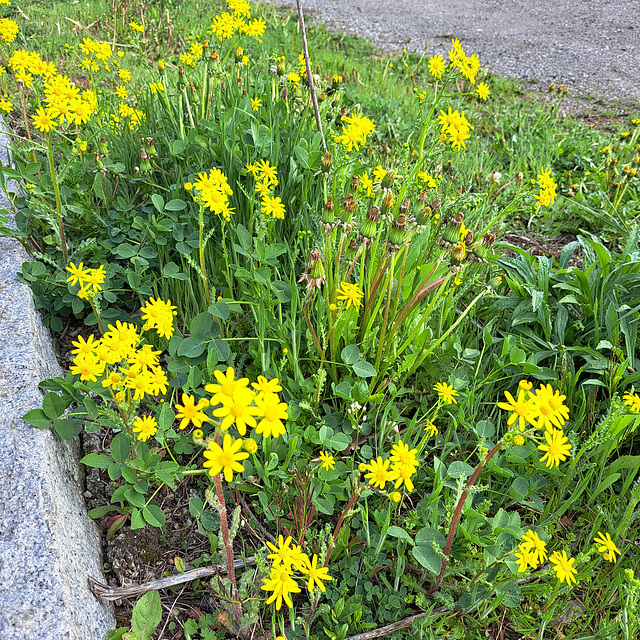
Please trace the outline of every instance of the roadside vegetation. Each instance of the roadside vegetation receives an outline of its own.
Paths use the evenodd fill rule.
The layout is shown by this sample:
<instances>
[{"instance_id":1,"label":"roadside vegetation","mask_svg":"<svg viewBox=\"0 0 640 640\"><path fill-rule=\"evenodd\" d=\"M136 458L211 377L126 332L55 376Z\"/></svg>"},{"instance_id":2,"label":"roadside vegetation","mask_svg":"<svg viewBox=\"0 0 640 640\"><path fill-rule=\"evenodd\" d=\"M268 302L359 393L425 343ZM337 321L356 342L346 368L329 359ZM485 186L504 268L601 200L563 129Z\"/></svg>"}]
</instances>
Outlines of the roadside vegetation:
<instances>
[{"instance_id":1,"label":"roadside vegetation","mask_svg":"<svg viewBox=\"0 0 640 640\"><path fill-rule=\"evenodd\" d=\"M297 13L238 0L223 3L97 0L81 3L0 0L1 107L12 133L14 167L4 167L0 183L13 207L0 213L3 233L17 238L32 255L18 276L31 287L44 322L62 342L71 331L67 376L43 381L43 406L24 416L36 428L53 429L64 439L99 433L104 448L87 452L82 462L101 473L111 497L91 512L110 539L126 531L156 527L169 547L166 504L182 495L191 540L164 571L185 576L185 585L144 594L108 639L181 638L443 638L637 638L640 585L636 576L640 489L638 316L640 309L639 194L640 112L591 123L565 115L568 89L558 85L534 96L515 81L496 77L456 39L446 55L378 54L369 43L307 24L309 60L305 59ZM187 581L189 569L222 565L213 578Z\"/></svg>"}]
</instances>

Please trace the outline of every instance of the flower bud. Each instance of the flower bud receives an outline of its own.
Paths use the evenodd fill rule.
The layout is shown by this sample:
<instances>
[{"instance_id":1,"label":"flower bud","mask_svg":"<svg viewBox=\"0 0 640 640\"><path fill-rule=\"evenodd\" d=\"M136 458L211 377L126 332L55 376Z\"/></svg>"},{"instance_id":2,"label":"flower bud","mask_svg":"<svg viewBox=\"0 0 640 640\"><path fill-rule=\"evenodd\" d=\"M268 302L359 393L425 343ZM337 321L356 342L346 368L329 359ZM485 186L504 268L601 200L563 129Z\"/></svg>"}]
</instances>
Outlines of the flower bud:
<instances>
[{"instance_id":1,"label":"flower bud","mask_svg":"<svg viewBox=\"0 0 640 640\"><path fill-rule=\"evenodd\" d=\"M394 222L389 232L389 237L388 239L390 244L395 247L399 247L403 243L405 235L405 226L406 218L404 213L400 213Z\"/></svg>"},{"instance_id":2,"label":"flower bud","mask_svg":"<svg viewBox=\"0 0 640 640\"><path fill-rule=\"evenodd\" d=\"M380 216L380 209L376 206L372 206L370 210L368 211L365 219L360 226L360 232L363 237L367 239L373 239L376 235L376 229Z\"/></svg>"},{"instance_id":3,"label":"flower bud","mask_svg":"<svg viewBox=\"0 0 640 640\"><path fill-rule=\"evenodd\" d=\"M392 171L387 171L381 182L382 189L383 188L391 188L393 185L395 177L395 171L391 170Z\"/></svg>"},{"instance_id":4,"label":"flower bud","mask_svg":"<svg viewBox=\"0 0 640 640\"><path fill-rule=\"evenodd\" d=\"M466 245L464 241L460 241L452 248L451 252L451 256L454 261L459 263L463 261L466 255Z\"/></svg>"},{"instance_id":5,"label":"flower bud","mask_svg":"<svg viewBox=\"0 0 640 640\"><path fill-rule=\"evenodd\" d=\"M455 243L459 242L460 238L460 230L464 217L462 213L458 213L455 218L448 223L445 228L442 236L445 241L449 243Z\"/></svg>"},{"instance_id":6,"label":"flower bud","mask_svg":"<svg viewBox=\"0 0 640 640\"><path fill-rule=\"evenodd\" d=\"M321 221L325 224L332 224L334 221L334 207L332 197L329 197L323 209Z\"/></svg>"}]
</instances>

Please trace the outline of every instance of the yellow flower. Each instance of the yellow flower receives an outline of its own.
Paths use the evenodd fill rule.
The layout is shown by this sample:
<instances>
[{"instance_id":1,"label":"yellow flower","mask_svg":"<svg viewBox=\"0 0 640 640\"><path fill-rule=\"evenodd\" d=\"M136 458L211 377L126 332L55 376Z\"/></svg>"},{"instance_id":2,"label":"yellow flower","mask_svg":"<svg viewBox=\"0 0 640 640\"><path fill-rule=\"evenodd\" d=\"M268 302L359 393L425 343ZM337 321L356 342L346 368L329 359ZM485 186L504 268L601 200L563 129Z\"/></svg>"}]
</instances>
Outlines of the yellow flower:
<instances>
[{"instance_id":1,"label":"yellow flower","mask_svg":"<svg viewBox=\"0 0 640 640\"><path fill-rule=\"evenodd\" d=\"M270 214L275 219L284 219L285 207L280 197L271 197L267 194L264 194L263 197L261 211L267 218Z\"/></svg>"},{"instance_id":2,"label":"yellow flower","mask_svg":"<svg viewBox=\"0 0 640 640\"><path fill-rule=\"evenodd\" d=\"M411 467L415 471L419 465L417 458L417 448L410 450L408 445L401 440L399 442L393 445L391 450L390 461L395 465Z\"/></svg>"},{"instance_id":3,"label":"yellow flower","mask_svg":"<svg viewBox=\"0 0 640 640\"><path fill-rule=\"evenodd\" d=\"M528 550L519 545L518 548L518 552L515 553L516 561L517 566L518 564L518 572L520 573L525 572L528 566L531 566L534 570L538 566L536 554L532 550Z\"/></svg>"},{"instance_id":4,"label":"yellow flower","mask_svg":"<svg viewBox=\"0 0 640 640\"><path fill-rule=\"evenodd\" d=\"M564 461L570 454L571 445L568 443L568 439L561 430L554 429L545 431L545 437L547 444L538 445L538 449L546 452L544 456L539 461L547 460L546 465L548 469L554 466L559 466L560 461Z\"/></svg>"},{"instance_id":5,"label":"yellow flower","mask_svg":"<svg viewBox=\"0 0 640 640\"><path fill-rule=\"evenodd\" d=\"M514 445L518 446L522 446L524 444L525 440L525 439L522 435L518 434L513 438L513 441Z\"/></svg>"},{"instance_id":6,"label":"yellow flower","mask_svg":"<svg viewBox=\"0 0 640 640\"><path fill-rule=\"evenodd\" d=\"M332 580L332 577L328 575L328 567L323 567L317 568L318 557L315 553L310 563L301 571L309 577L308 586L309 593L311 593L316 585L324 593L326 589L322 581L325 580Z\"/></svg>"},{"instance_id":7,"label":"yellow flower","mask_svg":"<svg viewBox=\"0 0 640 640\"><path fill-rule=\"evenodd\" d=\"M434 423L430 420L429 420L426 425L424 429L424 430L428 435L429 436L433 436L438 435L439 432L437 428Z\"/></svg>"},{"instance_id":8,"label":"yellow flower","mask_svg":"<svg viewBox=\"0 0 640 640\"><path fill-rule=\"evenodd\" d=\"M226 430L235 423L237 429L241 436L245 436L247 425L254 428L256 427L256 421L254 416L259 414L259 410L255 406L251 406L254 400L255 394L249 388L239 388L234 391L232 398L222 394L220 401L222 406L213 411L213 417L223 418L220 427L222 430Z\"/></svg>"},{"instance_id":9,"label":"yellow flower","mask_svg":"<svg viewBox=\"0 0 640 640\"><path fill-rule=\"evenodd\" d=\"M293 604L289 593L299 593L301 590L297 583L284 565L272 566L269 578L261 588L266 591L271 591L273 592L265 603L269 604L276 600L276 609L280 610L283 598L288 606L292 608Z\"/></svg>"},{"instance_id":10,"label":"yellow flower","mask_svg":"<svg viewBox=\"0 0 640 640\"><path fill-rule=\"evenodd\" d=\"M277 394L271 393L266 393L262 397L258 396L255 400L258 410L256 416L262 417L255 430L257 434L261 434L265 438L271 436L275 438L286 433L284 422L288 419L287 404L281 402Z\"/></svg>"},{"instance_id":11,"label":"yellow flower","mask_svg":"<svg viewBox=\"0 0 640 640\"><path fill-rule=\"evenodd\" d=\"M438 79L441 78L442 74L446 68L446 63L441 55L436 55L430 57L428 61L428 69L432 76Z\"/></svg>"},{"instance_id":12,"label":"yellow flower","mask_svg":"<svg viewBox=\"0 0 640 640\"><path fill-rule=\"evenodd\" d=\"M88 276L91 270L90 269L84 270L82 261L76 268L74 263L70 261L70 266L66 267L66 270L72 274L66 280L73 286L78 283L82 286L85 280Z\"/></svg>"},{"instance_id":13,"label":"yellow flower","mask_svg":"<svg viewBox=\"0 0 640 640\"><path fill-rule=\"evenodd\" d=\"M233 367L228 367L225 375L220 371L214 371L214 375L219 384L209 384L205 386L205 390L214 396L211 399L211 405L220 404L222 397L233 398L234 392L239 388L246 388L249 382L248 378L235 379L235 373Z\"/></svg>"},{"instance_id":14,"label":"yellow flower","mask_svg":"<svg viewBox=\"0 0 640 640\"><path fill-rule=\"evenodd\" d=\"M387 481L395 481L398 477L397 471L389 470L390 460L383 461L379 455L376 460L372 460L365 466L369 473L365 474L365 479L368 479L370 485L376 486L381 489L383 489Z\"/></svg>"},{"instance_id":15,"label":"yellow flower","mask_svg":"<svg viewBox=\"0 0 640 640\"><path fill-rule=\"evenodd\" d=\"M533 397L535 412L533 417L537 418L537 426L548 430L556 427L560 428L566 421L569 416L569 410L563 403L566 396L560 394L558 390L554 391L550 384L540 386Z\"/></svg>"},{"instance_id":16,"label":"yellow flower","mask_svg":"<svg viewBox=\"0 0 640 640\"><path fill-rule=\"evenodd\" d=\"M202 411L210 404L205 398L201 398L196 405L195 401L195 397L187 394L183 392L182 397L183 405L175 404L176 414L176 418L181 419L179 427L182 431L191 422L196 428L200 428L203 422L208 422L208 416Z\"/></svg>"},{"instance_id":17,"label":"yellow flower","mask_svg":"<svg viewBox=\"0 0 640 640\"><path fill-rule=\"evenodd\" d=\"M597 535L594 539L598 552L602 553L604 559L612 563L616 563L617 561L615 553L621 554L620 550L616 546L609 533L604 534L599 531Z\"/></svg>"},{"instance_id":18,"label":"yellow flower","mask_svg":"<svg viewBox=\"0 0 640 640\"><path fill-rule=\"evenodd\" d=\"M402 498L402 494L400 492L394 491L389 496L392 501L396 503L399 503Z\"/></svg>"},{"instance_id":19,"label":"yellow flower","mask_svg":"<svg viewBox=\"0 0 640 640\"><path fill-rule=\"evenodd\" d=\"M255 383L251 383L251 386L258 391L258 395L261 397L268 393L277 393L283 390L279 383L279 379L275 378L271 380L267 380L265 377L260 375Z\"/></svg>"},{"instance_id":20,"label":"yellow flower","mask_svg":"<svg viewBox=\"0 0 640 640\"><path fill-rule=\"evenodd\" d=\"M118 71L118 75L120 79L124 82L130 82L131 78L131 74L128 70L120 69Z\"/></svg>"},{"instance_id":21,"label":"yellow flower","mask_svg":"<svg viewBox=\"0 0 640 640\"><path fill-rule=\"evenodd\" d=\"M122 85L121 85L116 88L116 96L122 99L126 99L128 96L128 90Z\"/></svg>"},{"instance_id":22,"label":"yellow flower","mask_svg":"<svg viewBox=\"0 0 640 640\"><path fill-rule=\"evenodd\" d=\"M483 82L478 84L476 90L475 95L479 98L486 101L486 100L490 94L489 88L487 84Z\"/></svg>"},{"instance_id":23,"label":"yellow flower","mask_svg":"<svg viewBox=\"0 0 640 640\"><path fill-rule=\"evenodd\" d=\"M441 382L437 382L434 386L434 390L438 393L439 399L441 400L446 404L458 404L454 396L459 396L459 393L453 389L453 386L446 383Z\"/></svg>"},{"instance_id":24,"label":"yellow flower","mask_svg":"<svg viewBox=\"0 0 640 640\"><path fill-rule=\"evenodd\" d=\"M520 388L517 402L508 390L504 392L509 403L499 402L496 404L500 408L511 412L507 422L509 426L513 425L517 420L521 431L525 430L525 422L528 422L535 427L537 426L534 416L536 412L536 408L532 399L525 400L526 391Z\"/></svg>"},{"instance_id":25,"label":"yellow flower","mask_svg":"<svg viewBox=\"0 0 640 640\"><path fill-rule=\"evenodd\" d=\"M79 375L81 381L97 382L97 377L102 375L104 370L104 363L97 360L95 354L86 354L82 353L75 357L69 371L75 375Z\"/></svg>"},{"instance_id":26,"label":"yellow flower","mask_svg":"<svg viewBox=\"0 0 640 640\"><path fill-rule=\"evenodd\" d=\"M536 564L539 564L543 562L547 559L546 544L543 540L541 540L537 533L530 529L522 535L523 542L519 545L522 550L533 553L536 558Z\"/></svg>"},{"instance_id":27,"label":"yellow flower","mask_svg":"<svg viewBox=\"0 0 640 640\"><path fill-rule=\"evenodd\" d=\"M129 26L135 31L141 33L144 31L144 27L136 22L134 21L133 21L129 23Z\"/></svg>"},{"instance_id":28,"label":"yellow flower","mask_svg":"<svg viewBox=\"0 0 640 640\"><path fill-rule=\"evenodd\" d=\"M248 438L244 440L243 445L244 449L250 454L254 454L257 452L258 448L256 441L250 438Z\"/></svg>"},{"instance_id":29,"label":"yellow flower","mask_svg":"<svg viewBox=\"0 0 640 640\"><path fill-rule=\"evenodd\" d=\"M208 459L203 464L204 468L209 468L209 475L214 477L219 473L223 472L225 480L230 483L233 479L233 475L234 471L240 473L244 471L244 466L239 462L249 457L248 453L241 451L243 441L239 438L234 441L228 432L224 437L222 448L217 442L209 441L209 451L205 451L203 455Z\"/></svg>"},{"instance_id":30,"label":"yellow flower","mask_svg":"<svg viewBox=\"0 0 640 640\"><path fill-rule=\"evenodd\" d=\"M629 411L633 413L640 413L640 396L635 393L633 394L629 392L624 394L623 398L625 406L629 406Z\"/></svg>"},{"instance_id":31,"label":"yellow flower","mask_svg":"<svg viewBox=\"0 0 640 640\"><path fill-rule=\"evenodd\" d=\"M262 106L262 100L258 98L252 98L251 101L252 109L257 112Z\"/></svg>"},{"instance_id":32,"label":"yellow flower","mask_svg":"<svg viewBox=\"0 0 640 640\"><path fill-rule=\"evenodd\" d=\"M71 351L71 353L76 355L83 354L89 355L90 354L94 354L97 347L99 343L95 339L94 335L90 334L87 341L80 335L77 341L73 341L72 344L76 348Z\"/></svg>"},{"instance_id":33,"label":"yellow flower","mask_svg":"<svg viewBox=\"0 0 640 640\"><path fill-rule=\"evenodd\" d=\"M334 469L335 467L335 458L325 451L322 451L319 456L321 460L321 465L325 470Z\"/></svg>"},{"instance_id":34,"label":"yellow flower","mask_svg":"<svg viewBox=\"0 0 640 640\"><path fill-rule=\"evenodd\" d=\"M352 305L358 310L361 305L362 307L362 298L364 297L364 293L357 284L353 284L342 281L340 287L336 290L338 300L347 300L346 310Z\"/></svg>"},{"instance_id":35,"label":"yellow flower","mask_svg":"<svg viewBox=\"0 0 640 640\"><path fill-rule=\"evenodd\" d=\"M56 124L49 110L47 112L41 107L39 107L36 112L36 116L31 116L33 125L40 131L44 133L48 133L50 131L55 128Z\"/></svg>"},{"instance_id":36,"label":"yellow flower","mask_svg":"<svg viewBox=\"0 0 640 640\"><path fill-rule=\"evenodd\" d=\"M145 442L152 436L156 435L157 429L157 421L151 416L146 416L142 417L137 417L134 422L134 426L132 430L134 433L138 433L138 440Z\"/></svg>"},{"instance_id":37,"label":"yellow flower","mask_svg":"<svg viewBox=\"0 0 640 640\"><path fill-rule=\"evenodd\" d=\"M559 581L561 582L566 580L567 584L571 585L571 581L576 582L574 575L577 574L577 570L572 567L576 558L568 558L566 551L562 551L562 553L555 551L549 558L550 562L554 565L553 568Z\"/></svg>"},{"instance_id":38,"label":"yellow flower","mask_svg":"<svg viewBox=\"0 0 640 640\"><path fill-rule=\"evenodd\" d=\"M132 431L138 434L138 440L142 440L142 442L146 442L150 437L155 435L158 430L158 424L153 416L145 416L141 418L139 416L134 420Z\"/></svg>"}]
</instances>

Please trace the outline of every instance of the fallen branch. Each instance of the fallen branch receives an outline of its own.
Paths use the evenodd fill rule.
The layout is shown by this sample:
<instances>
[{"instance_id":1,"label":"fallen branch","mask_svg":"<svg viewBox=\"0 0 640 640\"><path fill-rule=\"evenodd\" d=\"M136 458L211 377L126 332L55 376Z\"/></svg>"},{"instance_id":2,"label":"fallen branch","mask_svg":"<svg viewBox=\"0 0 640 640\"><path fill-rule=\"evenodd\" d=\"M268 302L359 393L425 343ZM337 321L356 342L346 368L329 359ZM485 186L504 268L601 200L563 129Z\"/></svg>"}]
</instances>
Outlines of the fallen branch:
<instances>
[{"instance_id":1,"label":"fallen branch","mask_svg":"<svg viewBox=\"0 0 640 640\"><path fill-rule=\"evenodd\" d=\"M124 598L140 596L149 591L163 589L194 580L208 577L226 572L226 564L217 565L196 569L168 577L138 585L128 585L121 587L110 587L101 583L90 577L88 580L90 589L96 597L105 600L112 601ZM234 561L234 568L238 568L247 567L255 565L255 559L251 557L244 560L238 560Z\"/></svg>"},{"instance_id":2,"label":"fallen branch","mask_svg":"<svg viewBox=\"0 0 640 640\"><path fill-rule=\"evenodd\" d=\"M344 640L370 640L388 635L394 632L411 627L414 620L416 620L429 616L450 611L450 609L446 607L440 607L430 612L426 612L414 615L389 625L360 634L346 638Z\"/></svg>"}]
</instances>

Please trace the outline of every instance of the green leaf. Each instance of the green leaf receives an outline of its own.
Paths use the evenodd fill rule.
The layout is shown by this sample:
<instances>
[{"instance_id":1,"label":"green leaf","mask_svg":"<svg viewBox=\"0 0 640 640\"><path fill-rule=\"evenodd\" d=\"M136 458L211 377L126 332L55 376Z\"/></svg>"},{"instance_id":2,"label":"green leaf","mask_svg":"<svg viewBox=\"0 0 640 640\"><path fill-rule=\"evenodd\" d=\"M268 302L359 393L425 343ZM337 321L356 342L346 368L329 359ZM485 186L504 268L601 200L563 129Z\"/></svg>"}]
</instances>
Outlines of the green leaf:
<instances>
[{"instance_id":1,"label":"green leaf","mask_svg":"<svg viewBox=\"0 0 640 640\"><path fill-rule=\"evenodd\" d=\"M130 454L130 448L129 437L125 432L121 432L114 437L111 443L110 448L111 456L115 462L124 463L128 458Z\"/></svg>"},{"instance_id":2,"label":"green leaf","mask_svg":"<svg viewBox=\"0 0 640 640\"><path fill-rule=\"evenodd\" d=\"M51 419L47 417L42 409L33 409L23 416L23 420L27 423L37 428L42 429L49 429L51 426Z\"/></svg>"},{"instance_id":3,"label":"green leaf","mask_svg":"<svg viewBox=\"0 0 640 640\"><path fill-rule=\"evenodd\" d=\"M165 207L164 200L162 196L158 194L152 194L151 199L154 206L157 210L158 212L162 213Z\"/></svg>"},{"instance_id":4,"label":"green leaf","mask_svg":"<svg viewBox=\"0 0 640 640\"><path fill-rule=\"evenodd\" d=\"M177 350L178 356L183 356L191 358L199 357L204 351L206 347L206 343L202 339L195 337L188 337L182 341Z\"/></svg>"},{"instance_id":5,"label":"green leaf","mask_svg":"<svg viewBox=\"0 0 640 640\"><path fill-rule=\"evenodd\" d=\"M163 278L164 277L175 279L183 281L188 279L188 276L180 271L178 265L173 262L168 262L164 267L162 271Z\"/></svg>"},{"instance_id":6,"label":"green leaf","mask_svg":"<svg viewBox=\"0 0 640 640\"><path fill-rule=\"evenodd\" d=\"M116 254L122 258L127 259L134 257L137 253L137 249L128 243L125 242L118 245L116 249Z\"/></svg>"},{"instance_id":7,"label":"green leaf","mask_svg":"<svg viewBox=\"0 0 640 640\"><path fill-rule=\"evenodd\" d=\"M95 453L89 453L79 461L90 467L105 469L113 462L109 456L103 454L99 454L94 452Z\"/></svg>"},{"instance_id":8,"label":"green leaf","mask_svg":"<svg viewBox=\"0 0 640 640\"><path fill-rule=\"evenodd\" d=\"M495 429L491 422L483 420L476 423L475 430L478 436L482 438L488 438L492 437L495 433Z\"/></svg>"},{"instance_id":9,"label":"green leaf","mask_svg":"<svg viewBox=\"0 0 640 640\"><path fill-rule=\"evenodd\" d=\"M496 595L502 598L502 604L508 608L515 608L519 606L523 598L519 585L512 581L499 585L496 589Z\"/></svg>"},{"instance_id":10,"label":"green leaf","mask_svg":"<svg viewBox=\"0 0 640 640\"><path fill-rule=\"evenodd\" d=\"M82 423L79 421L74 421L67 419L57 418L53 420L53 425L57 433L65 440L72 440L75 436L79 434L82 429Z\"/></svg>"},{"instance_id":11,"label":"green leaf","mask_svg":"<svg viewBox=\"0 0 640 640\"><path fill-rule=\"evenodd\" d=\"M251 248L252 244L252 237L250 232L241 224L236 225L236 233L239 242L242 248L247 251Z\"/></svg>"},{"instance_id":12,"label":"green leaf","mask_svg":"<svg viewBox=\"0 0 640 640\"><path fill-rule=\"evenodd\" d=\"M163 510L157 505L151 504L143 509L143 516L146 522L152 526L159 528L165 525L165 516Z\"/></svg>"},{"instance_id":13,"label":"green leaf","mask_svg":"<svg viewBox=\"0 0 640 640\"><path fill-rule=\"evenodd\" d=\"M414 546L411 551L414 557L419 564L435 575L439 575L442 565L442 559L434 549L430 546Z\"/></svg>"},{"instance_id":14,"label":"green leaf","mask_svg":"<svg viewBox=\"0 0 640 640\"><path fill-rule=\"evenodd\" d=\"M230 314L230 309L228 305L224 302L218 301L208 307L208 311L214 316L222 320L227 320Z\"/></svg>"},{"instance_id":15,"label":"green leaf","mask_svg":"<svg viewBox=\"0 0 640 640\"><path fill-rule=\"evenodd\" d=\"M445 539L441 532L431 527L424 527L418 531L415 537L416 544L422 546L431 546L432 541L435 541L439 547L444 548L445 546Z\"/></svg>"},{"instance_id":16,"label":"green leaf","mask_svg":"<svg viewBox=\"0 0 640 640\"><path fill-rule=\"evenodd\" d=\"M208 312L203 312L194 317L190 325L190 330L192 337L202 340L206 340L210 337L210 333L213 322L212 315ZM178 351L180 356L179 350Z\"/></svg>"},{"instance_id":17,"label":"green leaf","mask_svg":"<svg viewBox=\"0 0 640 640\"><path fill-rule=\"evenodd\" d=\"M315 505L320 512L328 516L332 516L334 509L334 505L326 499L322 498L317 498L315 501Z\"/></svg>"},{"instance_id":18,"label":"green leaf","mask_svg":"<svg viewBox=\"0 0 640 640\"><path fill-rule=\"evenodd\" d=\"M173 199L168 202L164 207L164 211L179 211L183 210L187 208L187 204L184 200L177 198L179 199Z\"/></svg>"},{"instance_id":19,"label":"green leaf","mask_svg":"<svg viewBox=\"0 0 640 640\"><path fill-rule=\"evenodd\" d=\"M57 393L49 392L44 396L43 403L43 410L46 416L52 420L61 416L64 412L68 405Z\"/></svg>"},{"instance_id":20,"label":"green leaf","mask_svg":"<svg viewBox=\"0 0 640 640\"><path fill-rule=\"evenodd\" d=\"M146 525L143 517L141 511L137 508L133 508L131 515L131 522L130 527L132 530L144 528Z\"/></svg>"},{"instance_id":21,"label":"green leaf","mask_svg":"<svg viewBox=\"0 0 640 640\"><path fill-rule=\"evenodd\" d=\"M359 377L365 378L370 377L374 377L376 374L376 370L371 364L364 360L360 360L352 364L352 368L355 374Z\"/></svg>"},{"instance_id":22,"label":"green leaf","mask_svg":"<svg viewBox=\"0 0 640 640\"><path fill-rule=\"evenodd\" d=\"M473 474L474 469L468 464L464 462L460 461L455 461L450 464L448 471L449 478L458 478L460 477L467 478Z\"/></svg>"},{"instance_id":23,"label":"green leaf","mask_svg":"<svg viewBox=\"0 0 640 640\"><path fill-rule=\"evenodd\" d=\"M162 608L160 598L158 592L154 590L146 593L139 599L134 608L132 614L132 624L133 630L139 640L151 640L152 635L160 623L162 618Z\"/></svg>"},{"instance_id":24,"label":"green leaf","mask_svg":"<svg viewBox=\"0 0 640 640\"><path fill-rule=\"evenodd\" d=\"M388 527L387 534L390 536L406 540L412 545L414 544L412 539L409 533L404 529L400 527L392 525Z\"/></svg>"},{"instance_id":25,"label":"green leaf","mask_svg":"<svg viewBox=\"0 0 640 640\"><path fill-rule=\"evenodd\" d=\"M343 348L341 353L341 357L344 363L348 365L352 365L360 360L360 351L357 345L348 345Z\"/></svg>"},{"instance_id":26,"label":"green leaf","mask_svg":"<svg viewBox=\"0 0 640 640\"><path fill-rule=\"evenodd\" d=\"M118 512L118 508L113 506L108 505L104 505L93 509L87 512L87 514L90 518L94 519L98 519L103 517L109 513L114 511Z\"/></svg>"},{"instance_id":27,"label":"green leaf","mask_svg":"<svg viewBox=\"0 0 640 640\"><path fill-rule=\"evenodd\" d=\"M511 488L515 493L519 497L525 497L529 492L529 482L524 476L520 476L516 477L512 483Z\"/></svg>"},{"instance_id":28,"label":"green leaf","mask_svg":"<svg viewBox=\"0 0 640 640\"><path fill-rule=\"evenodd\" d=\"M89 396L85 396L83 400L83 404L87 412L91 419L96 420L98 417L98 409L96 404L94 400Z\"/></svg>"},{"instance_id":29,"label":"green leaf","mask_svg":"<svg viewBox=\"0 0 640 640\"><path fill-rule=\"evenodd\" d=\"M158 426L161 431L165 431L169 429L173 424L175 420L175 414L172 409L170 403L164 403L161 408L158 414Z\"/></svg>"}]
</instances>

